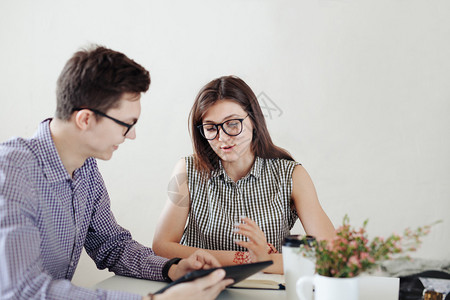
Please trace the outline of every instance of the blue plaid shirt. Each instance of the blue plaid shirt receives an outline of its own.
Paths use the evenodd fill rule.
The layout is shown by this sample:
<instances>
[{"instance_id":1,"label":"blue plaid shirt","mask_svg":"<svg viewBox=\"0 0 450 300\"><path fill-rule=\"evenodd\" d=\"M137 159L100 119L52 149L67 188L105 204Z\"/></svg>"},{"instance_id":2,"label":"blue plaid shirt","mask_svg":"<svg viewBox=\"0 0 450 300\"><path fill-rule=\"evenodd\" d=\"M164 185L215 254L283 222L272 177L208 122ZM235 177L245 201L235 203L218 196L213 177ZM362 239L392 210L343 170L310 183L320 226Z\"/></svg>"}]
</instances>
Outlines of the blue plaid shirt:
<instances>
[{"instance_id":1,"label":"blue plaid shirt","mask_svg":"<svg viewBox=\"0 0 450 300\"><path fill-rule=\"evenodd\" d=\"M41 123L35 136L30 139L14 138L0 145L0 299L141 299L140 296L115 291L93 290L77 287L70 282L73 276L83 248L94 261L99 269L107 268L117 274L155 280L163 280L161 270L167 259L156 256L151 249L143 246L133 240L129 232L117 224L110 208L110 200L95 159L89 158L82 167L76 170L71 178L61 162L51 137L49 126L50 119Z\"/></svg>"}]
</instances>

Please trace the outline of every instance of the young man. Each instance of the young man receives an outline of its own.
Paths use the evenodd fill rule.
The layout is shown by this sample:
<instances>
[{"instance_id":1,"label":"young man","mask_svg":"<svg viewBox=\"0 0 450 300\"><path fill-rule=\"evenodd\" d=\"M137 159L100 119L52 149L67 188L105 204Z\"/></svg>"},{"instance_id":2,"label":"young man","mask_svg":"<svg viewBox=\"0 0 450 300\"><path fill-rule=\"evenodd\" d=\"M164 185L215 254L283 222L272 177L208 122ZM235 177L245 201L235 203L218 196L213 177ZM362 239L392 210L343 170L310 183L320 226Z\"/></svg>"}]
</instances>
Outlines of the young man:
<instances>
[{"instance_id":1,"label":"young man","mask_svg":"<svg viewBox=\"0 0 450 300\"><path fill-rule=\"evenodd\" d=\"M149 89L150 74L141 66L121 53L102 47L77 52L66 64L57 82L57 106L55 118L46 120L41 123L34 137L28 139L14 138L0 145L0 299L141 299L140 296L113 291L91 290L74 286L70 282L84 247L99 269L107 268L117 274L155 280L173 280L192 270L218 266L218 262L205 252L198 252L187 259L168 259L156 256L152 250L132 240L130 233L117 224L110 208L110 200L101 175L97 167L96 159L109 160L114 152L125 139L133 139L137 136L134 127L140 115L140 96ZM206 277L188 284L176 286L159 295L145 297L161 300L166 299L213 299L232 281L223 279L225 271L219 270Z\"/></svg>"}]
</instances>

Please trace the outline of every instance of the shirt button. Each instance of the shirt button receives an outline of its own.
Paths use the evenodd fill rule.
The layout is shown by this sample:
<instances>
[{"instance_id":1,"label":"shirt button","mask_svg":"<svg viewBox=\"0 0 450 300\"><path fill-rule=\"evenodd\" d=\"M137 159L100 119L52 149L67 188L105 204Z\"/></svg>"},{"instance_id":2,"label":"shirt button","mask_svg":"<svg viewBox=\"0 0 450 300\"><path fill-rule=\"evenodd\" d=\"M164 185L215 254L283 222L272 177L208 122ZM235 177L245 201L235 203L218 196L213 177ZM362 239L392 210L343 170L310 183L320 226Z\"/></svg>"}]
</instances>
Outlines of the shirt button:
<instances>
[{"instance_id":1,"label":"shirt button","mask_svg":"<svg viewBox=\"0 0 450 300\"><path fill-rule=\"evenodd\" d=\"M75 266L74 265L74 261L71 261L70 264L71 267Z\"/></svg>"}]
</instances>

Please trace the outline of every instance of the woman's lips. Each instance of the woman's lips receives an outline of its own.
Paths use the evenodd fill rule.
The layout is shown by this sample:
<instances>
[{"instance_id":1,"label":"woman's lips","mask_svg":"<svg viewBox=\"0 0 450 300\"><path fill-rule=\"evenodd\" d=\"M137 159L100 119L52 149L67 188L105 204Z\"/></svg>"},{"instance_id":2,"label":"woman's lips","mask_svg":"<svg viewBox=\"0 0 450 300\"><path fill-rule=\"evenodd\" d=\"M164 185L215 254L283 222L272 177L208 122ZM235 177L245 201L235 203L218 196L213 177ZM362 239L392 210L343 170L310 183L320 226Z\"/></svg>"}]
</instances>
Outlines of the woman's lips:
<instances>
[{"instance_id":1,"label":"woman's lips","mask_svg":"<svg viewBox=\"0 0 450 300\"><path fill-rule=\"evenodd\" d=\"M226 146L220 147L223 152L231 152L235 146L236 145L231 145L233 146Z\"/></svg>"}]
</instances>

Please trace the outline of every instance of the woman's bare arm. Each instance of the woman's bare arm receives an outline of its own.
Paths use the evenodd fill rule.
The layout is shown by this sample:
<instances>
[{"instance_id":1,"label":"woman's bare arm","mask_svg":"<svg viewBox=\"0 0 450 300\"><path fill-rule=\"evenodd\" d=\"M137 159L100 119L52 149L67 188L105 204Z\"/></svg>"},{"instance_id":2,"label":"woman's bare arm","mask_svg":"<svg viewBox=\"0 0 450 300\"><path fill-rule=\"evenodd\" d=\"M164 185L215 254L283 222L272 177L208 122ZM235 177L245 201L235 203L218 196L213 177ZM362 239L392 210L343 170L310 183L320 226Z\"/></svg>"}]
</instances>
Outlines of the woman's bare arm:
<instances>
[{"instance_id":1,"label":"woman's bare arm","mask_svg":"<svg viewBox=\"0 0 450 300\"><path fill-rule=\"evenodd\" d=\"M292 198L300 220L306 233L315 237L318 239L332 239L335 235L335 230L333 225L321 206L313 183L309 175L303 166L299 165L295 167L292 175L293 185Z\"/></svg>"}]
</instances>

